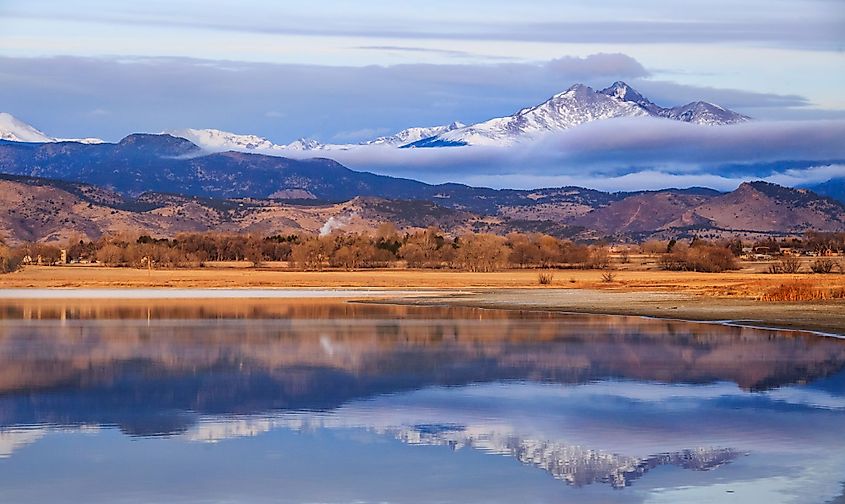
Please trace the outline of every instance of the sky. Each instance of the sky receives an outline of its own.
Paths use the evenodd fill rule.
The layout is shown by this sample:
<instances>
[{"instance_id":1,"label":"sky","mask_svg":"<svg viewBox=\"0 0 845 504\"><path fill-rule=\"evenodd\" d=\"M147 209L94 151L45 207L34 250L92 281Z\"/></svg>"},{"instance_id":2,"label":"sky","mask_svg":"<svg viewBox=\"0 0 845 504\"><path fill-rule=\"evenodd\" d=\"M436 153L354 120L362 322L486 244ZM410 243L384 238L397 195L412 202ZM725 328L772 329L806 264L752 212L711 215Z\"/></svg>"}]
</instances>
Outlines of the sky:
<instances>
[{"instance_id":1,"label":"sky","mask_svg":"<svg viewBox=\"0 0 845 504\"><path fill-rule=\"evenodd\" d=\"M662 0L584 2L471 0L412 3L376 0L295 2L250 0L235 2L184 0L107 1L103 0L0 0L0 111L8 112L55 137L99 137L113 142L132 132L157 132L182 128L214 128L263 136L281 145L303 136L333 143L357 142L410 127L487 120L539 103L577 82L600 88L622 79L660 105L671 106L701 99L723 105L763 122L806 123L845 120L845 2L834 0L709 0L668 1ZM571 175L571 166L531 163L539 172L534 180L486 177L470 166L429 177L429 181L459 180L524 186ZM357 169L379 166L388 174L406 174L409 163L378 160L353 160ZM738 163L759 161L735 156L727 161ZM633 160L629 167L658 169ZM417 176L426 180L428 169Z\"/></svg>"}]
</instances>

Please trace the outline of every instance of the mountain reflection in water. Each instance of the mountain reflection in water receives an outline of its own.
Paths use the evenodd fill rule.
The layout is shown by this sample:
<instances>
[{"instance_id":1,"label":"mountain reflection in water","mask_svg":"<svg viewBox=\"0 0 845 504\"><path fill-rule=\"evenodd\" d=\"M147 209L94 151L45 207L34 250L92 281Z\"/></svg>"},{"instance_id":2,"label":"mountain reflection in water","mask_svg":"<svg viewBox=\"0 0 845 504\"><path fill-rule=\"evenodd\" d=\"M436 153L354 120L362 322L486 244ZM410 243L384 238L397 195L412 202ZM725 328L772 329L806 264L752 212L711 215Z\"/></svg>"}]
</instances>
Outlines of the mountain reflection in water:
<instances>
[{"instance_id":1,"label":"mountain reflection in water","mask_svg":"<svg viewBox=\"0 0 845 504\"><path fill-rule=\"evenodd\" d=\"M595 483L623 489L661 465L708 472L736 462L743 472L756 454L818 451L838 462L845 447L843 436L830 427L845 421L845 341L811 334L639 318L470 309L395 306L332 302L260 301L134 301L118 302L10 302L0 307L0 461L14 462L17 452L45 440L48 433L115 428L130 436L213 442L266 435L278 429L302 433L359 429L409 445L464 448L517 460L578 488ZM841 489L842 478L828 478L825 483Z\"/></svg>"}]
</instances>

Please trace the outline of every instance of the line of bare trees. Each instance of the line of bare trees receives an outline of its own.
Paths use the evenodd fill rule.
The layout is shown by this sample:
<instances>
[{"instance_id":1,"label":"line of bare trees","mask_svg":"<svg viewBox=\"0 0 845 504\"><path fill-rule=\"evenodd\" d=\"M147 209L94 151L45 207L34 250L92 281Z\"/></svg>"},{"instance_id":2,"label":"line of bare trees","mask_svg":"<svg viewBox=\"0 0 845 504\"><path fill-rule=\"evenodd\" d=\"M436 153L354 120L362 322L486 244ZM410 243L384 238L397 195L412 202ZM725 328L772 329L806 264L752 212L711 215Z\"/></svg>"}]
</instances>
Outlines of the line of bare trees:
<instances>
[{"instance_id":1,"label":"line of bare trees","mask_svg":"<svg viewBox=\"0 0 845 504\"><path fill-rule=\"evenodd\" d=\"M139 267L196 267L210 261L248 261L257 266L268 261L285 261L297 269L320 270L328 267L350 269L396 267L400 262L411 268L447 268L484 272L511 267L530 268L566 267L575 268L606 268L611 264L607 246L578 244L546 235L514 233L504 236L470 233L453 238L434 228L408 233L400 233L392 225L384 224L373 234L345 233L339 232L326 236L299 234L266 236L213 233L185 233L170 239L145 236L131 238L127 236L105 237L97 241L74 240L66 245L29 244L0 251L0 258L9 258L8 271L14 270L24 259L41 264L59 263L62 249L68 262L100 263L112 266Z\"/></svg>"},{"instance_id":2,"label":"line of bare trees","mask_svg":"<svg viewBox=\"0 0 845 504\"><path fill-rule=\"evenodd\" d=\"M187 233L168 238L117 236L105 237L95 241L75 240L61 247L42 243L27 244L17 247L0 246L0 272L13 271L26 261L52 265L62 260L130 267L196 267L210 261L247 261L256 266L268 261L286 262L292 267L307 270L330 268L356 269L393 267L404 265L410 268L446 268L484 272L507 268L573 268L606 269L612 265L609 247L599 244L586 245L537 233L512 233L505 236L477 233L451 237L434 228L412 232L399 232L391 224L384 224L373 234L336 232L327 236L299 234L264 236L253 234ZM737 269L736 257L742 254L743 243L737 240L716 243L695 239L689 242L655 240L621 249L616 260L622 263L628 262L629 253L638 252L658 256L658 267L668 270L715 272ZM789 243L821 250L845 250L845 233L810 233L803 238ZM813 271L822 272L831 269L820 263Z\"/></svg>"}]
</instances>

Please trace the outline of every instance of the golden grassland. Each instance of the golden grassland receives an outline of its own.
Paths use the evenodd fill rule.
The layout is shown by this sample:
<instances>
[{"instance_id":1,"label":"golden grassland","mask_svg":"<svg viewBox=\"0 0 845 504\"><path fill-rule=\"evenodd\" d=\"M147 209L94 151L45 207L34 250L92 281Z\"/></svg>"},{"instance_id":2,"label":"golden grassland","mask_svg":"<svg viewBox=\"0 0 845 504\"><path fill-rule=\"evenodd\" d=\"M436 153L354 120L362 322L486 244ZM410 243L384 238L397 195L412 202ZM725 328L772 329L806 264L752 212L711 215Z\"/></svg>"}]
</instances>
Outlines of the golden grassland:
<instances>
[{"instance_id":1,"label":"golden grassland","mask_svg":"<svg viewBox=\"0 0 845 504\"><path fill-rule=\"evenodd\" d=\"M680 272L635 269L636 264L612 271L612 281L608 282L604 270L552 270L553 278L548 285L540 285L538 270L510 270L485 273L448 270L412 269L296 271L272 265L257 268L245 267L249 262L190 269L159 269L147 270L90 265L28 266L17 272L0 276L0 288L298 288L481 289L526 288L551 289L595 289L623 292L669 292L708 296L771 300L779 300L772 295L785 286L799 285L802 291L823 292L810 299L828 299L840 297L839 292L845 292L845 275L804 273L785 275L763 274L764 266L753 264L738 271L719 273ZM795 301L800 299L790 298L783 300Z\"/></svg>"},{"instance_id":2,"label":"golden grassland","mask_svg":"<svg viewBox=\"0 0 845 504\"><path fill-rule=\"evenodd\" d=\"M295 271L280 264L268 264L256 269L247 262L234 263L209 263L203 268L146 270L92 265L28 266L19 271L0 276L0 289L33 288L170 288L359 289L414 290L427 291L424 296L375 293L378 303L532 310L637 316L704 321L734 321L741 324L819 331L845 335L845 274L766 274L767 264L743 262L741 270L721 273L676 272L660 270L638 262L616 265L611 283L603 280L608 270L510 270L486 273L448 270L412 269ZM169 309L180 303L207 311L222 302L230 309L242 305L237 313L250 314L262 313L270 307L289 309L297 303L296 299L232 300L165 300ZM65 302L72 310L140 307L148 311L160 308L161 300L73 300ZM6 308L23 302L28 310L37 309L38 313L62 300L17 300L13 291L0 294ZM549 285L540 285L540 273L552 273ZM348 300L334 300L349 307Z\"/></svg>"}]
</instances>

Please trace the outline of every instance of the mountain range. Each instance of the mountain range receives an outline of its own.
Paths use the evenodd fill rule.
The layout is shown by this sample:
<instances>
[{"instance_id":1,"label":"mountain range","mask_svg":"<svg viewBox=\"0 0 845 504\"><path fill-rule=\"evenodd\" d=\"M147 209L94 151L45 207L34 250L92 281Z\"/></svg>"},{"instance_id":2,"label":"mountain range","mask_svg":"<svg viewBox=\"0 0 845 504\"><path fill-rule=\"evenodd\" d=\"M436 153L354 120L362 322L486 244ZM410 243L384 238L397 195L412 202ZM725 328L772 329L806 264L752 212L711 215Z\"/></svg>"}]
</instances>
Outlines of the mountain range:
<instances>
[{"instance_id":1,"label":"mountain range","mask_svg":"<svg viewBox=\"0 0 845 504\"><path fill-rule=\"evenodd\" d=\"M224 230L261 232L319 230L332 216L340 216L351 229L369 229L386 220L411 228L435 225L455 234L467 231L540 231L566 237L640 239L651 237L796 234L810 230L845 231L845 207L833 198L842 197L843 180L835 179L813 188L791 189L761 182L745 183L730 194L703 188L611 193L578 187L560 187L529 190L495 189L452 183L433 185L414 180L351 170L333 160L319 157L296 159L284 156L285 152L345 148L415 148L466 145L509 145L588 122L617 117L650 116L717 127L749 120L744 116L701 101L674 108L659 107L621 81L599 92L578 84L540 104L504 117L470 125L458 123L428 128L412 128L352 146L329 146L302 139L282 147L255 135L235 135L217 130L183 130L177 134L131 134L115 144L93 139L63 139L51 137L8 114L0 114L0 190L0 230L11 240L59 240L73 234L95 237L120 230L149 231L168 236L181 231Z\"/></svg>"},{"instance_id":2,"label":"mountain range","mask_svg":"<svg viewBox=\"0 0 845 504\"><path fill-rule=\"evenodd\" d=\"M432 185L409 179L398 178L351 170L330 159L320 158L298 160L284 157L231 151L208 153L187 140L169 135L133 134L116 143L86 144L69 142L55 143L31 143L0 141L0 172L10 174L80 182L108 188L122 194L133 196L148 192L165 192L194 196L218 198L259 198L313 200L333 202L345 201L358 196L374 196L395 199L418 199L434 201L443 206L488 213L503 205L535 204L537 197L527 197L532 191L500 190L472 187L461 184ZM606 199L605 193L579 188L540 190L555 203L586 201L594 205L592 198Z\"/></svg>"},{"instance_id":3,"label":"mountain range","mask_svg":"<svg viewBox=\"0 0 845 504\"><path fill-rule=\"evenodd\" d=\"M401 148L479 145L508 146L521 142L535 140L548 133L569 129L588 122L621 117L655 117L703 125L727 125L749 121L748 117L707 102L698 101L671 108L659 107L624 82L618 81L599 92L582 84L576 84L538 105L521 109L514 114L468 125L458 122L437 126L408 128L391 135L378 137L355 144L328 144L303 137L287 144L277 144L266 138L251 134L240 134L214 129L200 129L188 128L171 130L166 133L191 141L196 145L210 151L242 151L289 152L346 150L373 147L397 147ZM51 137L7 113L0 113L0 139L23 142L60 142L103 143L99 138L67 139Z\"/></svg>"},{"instance_id":4,"label":"mountain range","mask_svg":"<svg viewBox=\"0 0 845 504\"><path fill-rule=\"evenodd\" d=\"M340 201L289 198L303 195L303 189L287 189L286 198L212 197L147 191L133 196L97 185L24 176L0 175L0 237L9 242L34 241L62 242L83 237L90 239L121 232L171 237L181 232L246 232L267 235L279 233L321 233L330 222L347 231L374 231L382 222L392 222L401 229L417 229L435 226L454 236L469 232L542 232L561 237L588 240L600 239L633 240L700 237L711 238L738 237L749 239L795 235L811 230L845 232L845 205L803 189L793 189L762 182L745 183L729 194L700 188L631 193L608 193L573 187L531 191L497 190L456 185L432 186L418 182L356 172L332 164L341 186L359 187L362 194ZM320 165L310 164L317 173L302 178L292 174L290 180L315 184L311 189L319 194L336 194L339 188L324 182L336 176L319 176ZM395 185L403 189L404 198L398 199L390 188ZM301 173L310 163L299 161L292 169Z\"/></svg>"},{"instance_id":5,"label":"mountain range","mask_svg":"<svg viewBox=\"0 0 845 504\"><path fill-rule=\"evenodd\" d=\"M256 135L244 135L213 129L189 129L171 130L169 134L190 140L199 146L212 151L231 150L254 151L324 151L357 149L375 146L384 146L404 148L465 146L469 145L510 146L520 142L536 140L549 133L569 129L588 122L623 117L655 117L703 125L727 125L749 121L748 117L707 102L698 101L671 108L659 107L624 82L618 81L599 92L582 84L576 84L538 105L521 109L514 114L468 125L458 122L440 126L408 128L392 135L384 136L354 144L327 144L311 139L301 138L285 145L278 145L267 139Z\"/></svg>"},{"instance_id":6,"label":"mountain range","mask_svg":"<svg viewBox=\"0 0 845 504\"><path fill-rule=\"evenodd\" d=\"M821 183L811 184L804 185L804 187L813 191L821 195L826 196L841 202L845 202L845 177L841 177L837 178L833 178Z\"/></svg>"},{"instance_id":7,"label":"mountain range","mask_svg":"<svg viewBox=\"0 0 845 504\"><path fill-rule=\"evenodd\" d=\"M572 128L588 122L623 117L656 117L704 125L727 125L748 121L748 117L706 102L694 102L679 107L663 108L656 105L623 82L616 82L609 87L597 92L586 85L577 84L536 106L523 109L512 115L492 119L444 133L403 146L406 147L422 147L484 145L506 146L523 141L537 139L548 133Z\"/></svg>"}]
</instances>

